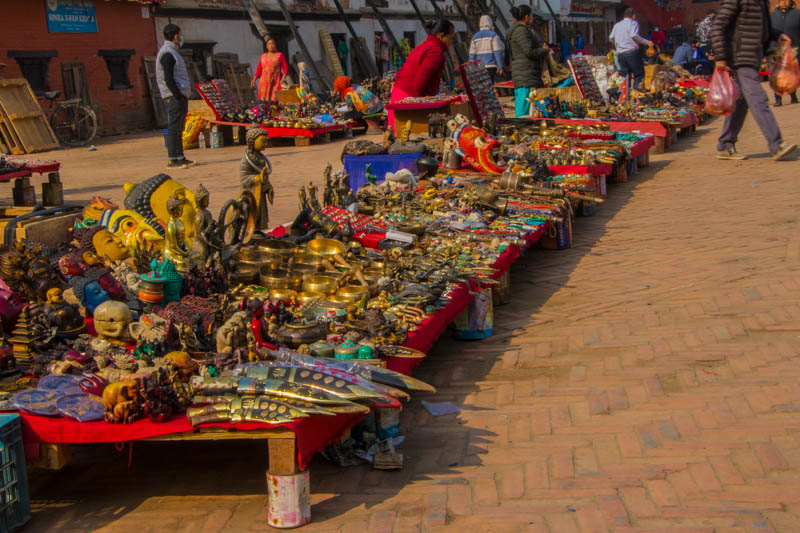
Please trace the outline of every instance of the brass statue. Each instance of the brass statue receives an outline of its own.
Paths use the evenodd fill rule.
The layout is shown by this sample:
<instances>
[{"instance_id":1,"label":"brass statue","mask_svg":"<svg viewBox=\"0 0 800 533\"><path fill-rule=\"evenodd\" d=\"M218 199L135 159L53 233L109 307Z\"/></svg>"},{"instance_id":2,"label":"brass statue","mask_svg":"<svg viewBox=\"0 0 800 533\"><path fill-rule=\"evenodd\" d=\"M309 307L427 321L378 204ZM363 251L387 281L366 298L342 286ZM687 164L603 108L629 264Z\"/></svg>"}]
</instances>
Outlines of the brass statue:
<instances>
[{"instance_id":1,"label":"brass statue","mask_svg":"<svg viewBox=\"0 0 800 533\"><path fill-rule=\"evenodd\" d=\"M195 200L197 209L194 221L195 223L195 239L193 245L193 251L197 256L199 261L205 264L210 256L219 254L223 245L218 235L216 222L208 209L209 201L209 192L201 183L195 192Z\"/></svg>"},{"instance_id":2,"label":"brass statue","mask_svg":"<svg viewBox=\"0 0 800 533\"><path fill-rule=\"evenodd\" d=\"M179 198L173 194L167 202L167 209L170 216L166 230L165 241L164 256L170 260L179 272L185 272L189 268L191 260L191 250L186 241L185 227L181 218L185 200Z\"/></svg>"},{"instance_id":3,"label":"brass statue","mask_svg":"<svg viewBox=\"0 0 800 533\"><path fill-rule=\"evenodd\" d=\"M242 188L253 194L256 202L255 231L268 229L269 218L267 200L272 205L274 198L274 190L269 180L272 169L270 161L261 152L267 147L268 135L266 131L256 127L248 129L246 136L247 147L240 164L240 177Z\"/></svg>"}]
</instances>

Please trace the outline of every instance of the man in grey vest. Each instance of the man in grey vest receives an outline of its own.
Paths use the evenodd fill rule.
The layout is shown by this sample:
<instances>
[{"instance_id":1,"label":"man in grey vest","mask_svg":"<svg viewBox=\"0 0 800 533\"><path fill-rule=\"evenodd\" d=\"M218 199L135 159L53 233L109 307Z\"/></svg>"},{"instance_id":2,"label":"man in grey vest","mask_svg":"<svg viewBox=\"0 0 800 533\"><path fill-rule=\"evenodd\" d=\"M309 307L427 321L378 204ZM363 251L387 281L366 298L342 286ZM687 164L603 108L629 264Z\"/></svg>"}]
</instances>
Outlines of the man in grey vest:
<instances>
[{"instance_id":1,"label":"man in grey vest","mask_svg":"<svg viewBox=\"0 0 800 533\"><path fill-rule=\"evenodd\" d=\"M182 134L188 109L188 97L192 94L188 72L184 61L179 52L183 42L180 28L174 24L167 24L164 28L163 33L165 40L158 53L156 64L156 73L157 83L161 96L164 100L168 116L168 125L166 142L169 160L168 168L187 168L196 163L185 158L182 143Z\"/></svg>"}]
</instances>

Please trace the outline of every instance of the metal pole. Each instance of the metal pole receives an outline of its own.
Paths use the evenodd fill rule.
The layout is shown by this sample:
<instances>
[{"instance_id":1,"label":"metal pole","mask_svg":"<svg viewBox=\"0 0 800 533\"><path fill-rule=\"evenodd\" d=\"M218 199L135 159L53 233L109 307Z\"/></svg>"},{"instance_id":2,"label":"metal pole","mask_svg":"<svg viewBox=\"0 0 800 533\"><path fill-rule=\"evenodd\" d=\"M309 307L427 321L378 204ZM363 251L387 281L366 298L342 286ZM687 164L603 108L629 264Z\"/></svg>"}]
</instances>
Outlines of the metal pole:
<instances>
[{"instance_id":1,"label":"metal pole","mask_svg":"<svg viewBox=\"0 0 800 533\"><path fill-rule=\"evenodd\" d=\"M427 33L427 23L418 6L415 0L409 0L421 23L424 31ZM450 79L454 79L455 75L454 73L455 71L450 58L449 54L445 54L445 62L446 70L447 74Z\"/></svg>"},{"instance_id":2,"label":"metal pole","mask_svg":"<svg viewBox=\"0 0 800 533\"><path fill-rule=\"evenodd\" d=\"M497 17L502 23L505 29L507 30L510 28L510 24L508 22L505 18L498 4L496 4L495 0L488 0L489 4L494 7L495 13Z\"/></svg>"},{"instance_id":3,"label":"metal pole","mask_svg":"<svg viewBox=\"0 0 800 533\"><path fill-rule=\"evenodd\" d=\"M473 36L479 30L475 26L471 19L467 16L463 8L457 0L453 0L452 4L453 3L461 16L464 20L468 28L472 32Z\"/></svg>"},{"instance_id":4,"label":"metal pole","mask_svg":"<svg viewBox=\"0 0 800 533\"><path fill-rule=\"evenodd\" d=\"M297 42L308 65L325 89L326 90L330 89L328 82L321 75L306 46L299 33L291 15L287 8L283 0L277 0L280 8L285 18L294 37Z\"/></svg>"},{"instance_id":5,"label":"metal pole","mask_svg":"<svg viewBox=\"0 0 800 533\"><path fill-rule=\"evenodd\" d=\"M465 63L468 58L464 53L460 45L456 39L452 40L455 51L460 63ZM443 20L446 18L439 7L436 3L437 0L430 0L435 12L437 17Z\"/></svg>"},{"instance_id":6,"label":"metal pole","mask_svg":"<svg viewBox=\"0 0 800 533\"><path fill-rule=\"evenodd\" d=\"M374 77L380 77L380 73L378 70L377 65L361 42L358 34L357 34L347 18L345 13L339 1L340 0L333 0L341 18L344 22L348 30L354 39L360 55L365 58L370 70L370 75Z\"/></svg>"},{"instance_id":7,"label":"metal pole","mask_svg":"<svg viewBox=\"0 0 800 533\"><path fill-rule=\"evenodd\" d=\"M374 3L374 0L365 0L370 7L378 20L384 31L388 36L391 42L392 46L396 48L398 51L402 50L399 43L395 37L393 33L388 24Z\"/></svg>"}]
</instances>

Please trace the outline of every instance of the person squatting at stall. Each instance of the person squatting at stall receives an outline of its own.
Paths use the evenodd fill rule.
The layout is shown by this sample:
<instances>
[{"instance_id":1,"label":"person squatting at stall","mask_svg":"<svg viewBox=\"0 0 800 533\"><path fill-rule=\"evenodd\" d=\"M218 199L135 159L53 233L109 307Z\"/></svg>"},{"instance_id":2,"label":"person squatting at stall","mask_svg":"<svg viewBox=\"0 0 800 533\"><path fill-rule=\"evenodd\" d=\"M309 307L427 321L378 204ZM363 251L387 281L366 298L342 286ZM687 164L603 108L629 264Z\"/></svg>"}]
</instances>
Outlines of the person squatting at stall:
<instances>
[{"instance_id":1,"label":"person squatting at stall","mask_svg":"<svg viewBox=\"0 0 800 533\"><path fill-rule=\"evenodd\" d=\"M735 146L749 108L766 141L775 161L784 159L797 149L797 145L784 142L777 122L769 107L768 98L759 80L759 71L765 47L771 36L767 0L723 0L717 14L713 19L711 34L712 45L716 59L715 70L720 71L732 70L739 92L734 111L725 117L717 148L717 159L730 160L743 160L747 157L737 153Z\"/></svg>"},{"instance_id":2,"label":"person squatting at stall","mask_svg":"<svg viewBox=\"0 0 800 533\"><path fill-rule=\"evenodd\" d=\"M344 100L345 104L346 113L345 117L352 120L361 120L364 115L374 115L380 113L384 110L384 104L377 96L368 89L358 84L353 84L351 78L344 76L339 76L334 82L334 88Z\"/></svg>"},{"instance_id":3,"label":"person squatting at stall","mask_svg":"<svg viewBox=\"0 0 800 533\"><path fill-rule=\"evenodd\" d=\"M168 122L166 142L169 161L167 168L171 169L180 168L187 168L196 163L185 158L183 151L182 134L188 109L188 99L191 95L191 84L185 63L178 50L183 45L183 39L180 28L174 24L167 24L164 28L163 33L165 40L157 55L156 66L156 79L160 94L164 101L168 117Z\"/></svg>"},{"instance_id":4,"label":"person squatting at stall","mask_svg":"<svg viewBox=\"0 0 800 533\"><path fill-rule=\"evenodd\" d=\"M653 42L642 38L639 34L639 25L636 19L636 15L633 9L629 8L625 10L623 20L615 24L609 38L615 49L622 76L627 78L629 74L634 77L633 88L639 89L644 79L644 65L638 45L653 47Z\"/></svg>"},{"instance_id":5,"label":"person squatting at stall","mask_svg":"<svg viewBox=\"0 0 800 533\"><path fill-rule=\"evenodd\" d=\"M481 60L486 67L491 77L492 81L495 81L497 76L503 74L504 64L503 58L504 50L504 45L501 39L493 30L493 24L491 18L487 15L481 15L479 22L479 26L480 30L474 35L470 45L469 56L469 61Z\"/></svg>"},{"instance_id":6,"label":"person squatting at stall","mask_svg":"<svg viewBox=\"0 0 800 533\"><path fill-rule=\"evenodd\" d=\"M455 35L455 27L449 20L440 19L431 26L427 39L412 50L403 66L397 73L394 86L390 98L390 103L396 103L408 97L434 96L440 92L440 85L445 63L445 54ZM388 114L388 125L393 128L394 122L394 113L390 110Z\"/></svg>"},{"instance_id":7,"label":"person squatting at stall","mask_svg":"<svg viewBox=\"0 0 800 533\"><path fill-rule=\"evenodd\" d=\"M781 36L785 34L791 41L791 45L796 52L800 43L800 10L796 9L794 0L780 0L775 10L770 13L771 38L774 42L779 44ZM774 92L775 101L774 106L777 107L782 105L782 96ZM794 104L798 103L797 93L790 94L790 103Z\"/></svg>"},{"instance_id":8,"label":"person squatting at stall","mask_svg":"<svg viewBox=\"0 0 800 533\"><path fill-rule=\"evenodd\" d=\"M530 113L530 106L529 97L531 88L542 88L544 85L541 74L542 59L550 52L547 45L538 41L531 30L533 22L533 17L530 6L522 4L511 9L515 22L508 31L507 38L510 47L512 78L515 89L515 117L527 117Z\"/></svg>"}]
</instances>

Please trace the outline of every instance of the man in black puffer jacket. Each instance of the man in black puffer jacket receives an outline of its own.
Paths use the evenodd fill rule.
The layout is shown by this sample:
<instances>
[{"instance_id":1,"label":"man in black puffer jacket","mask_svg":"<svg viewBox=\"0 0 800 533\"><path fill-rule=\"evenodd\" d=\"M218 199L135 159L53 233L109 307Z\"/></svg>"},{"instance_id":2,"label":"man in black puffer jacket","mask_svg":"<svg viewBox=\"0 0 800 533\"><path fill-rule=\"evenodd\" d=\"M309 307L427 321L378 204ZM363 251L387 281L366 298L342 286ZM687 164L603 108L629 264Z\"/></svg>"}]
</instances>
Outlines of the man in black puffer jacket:
<instances>
[{"instance_id":1,"label":"man in black puffer jacket","mask_svg":"<svg viewBox=\"0 0 800 533\"><path fill-rule=\"evenodd\" d=\"M734 111L725 118L717 149L717 159L741 160L747 157L736 153L735 145L749 108L752 112L755 120L767 141L769 149L775 160L782 160L796 150L797 146L783 141L779 127L769 107L768 98L760 83L759 70L770 35L769 7L766 0L722 0L721 5L712 23L711 36L713 50L717 59L715 67L717 71L732 70L739 89L739 97Z\"/></svg>"}]
</instances>

